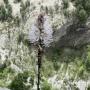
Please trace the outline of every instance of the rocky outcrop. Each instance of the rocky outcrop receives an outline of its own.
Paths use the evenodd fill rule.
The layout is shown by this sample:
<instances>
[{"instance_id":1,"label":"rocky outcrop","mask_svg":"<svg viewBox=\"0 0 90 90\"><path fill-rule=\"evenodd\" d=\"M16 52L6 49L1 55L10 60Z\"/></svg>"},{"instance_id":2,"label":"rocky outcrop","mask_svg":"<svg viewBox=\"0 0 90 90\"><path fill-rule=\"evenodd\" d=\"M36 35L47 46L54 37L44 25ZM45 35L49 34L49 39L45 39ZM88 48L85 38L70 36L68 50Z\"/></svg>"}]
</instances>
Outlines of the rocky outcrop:
<instances>
[{"instance_id":1,"label":"rocky outcrop","mask_svg":"<svg viewBox=\"0 0 90 90\"><path fill-rule=\"evenodd\" d=\"M89 40L90 36L90 28L88 26L84 25L69 23L64 25L59 29L59 30L54 33L54 41L55 45L54 43L55 47L77 47L77 48L90 43L90 38Z\"/></svg>"}]
</instances>

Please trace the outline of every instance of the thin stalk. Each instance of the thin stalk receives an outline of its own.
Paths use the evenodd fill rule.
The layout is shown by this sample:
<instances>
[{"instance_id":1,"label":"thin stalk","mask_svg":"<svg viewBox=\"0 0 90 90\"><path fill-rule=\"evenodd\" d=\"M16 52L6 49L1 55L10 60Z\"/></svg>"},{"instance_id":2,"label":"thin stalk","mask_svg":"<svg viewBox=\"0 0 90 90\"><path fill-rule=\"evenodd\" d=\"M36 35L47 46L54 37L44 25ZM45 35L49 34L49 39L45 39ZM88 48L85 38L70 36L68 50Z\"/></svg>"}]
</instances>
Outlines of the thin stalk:
<instances>
[{"instance_id":1,"label":"thin stalk","mask_svg":"<svg viewBox=\"0 0 90 90\"><path fill-rule=\"evenodd\" d=\"M42 42L43 42L41 38L42 30L43 32L43 27L44 19L42 14L38 16L38 28L40 32L40 37L38 43L38 79L37 86L37 90L40 90L40 86L41 74L40 76L41 72L40 73L41 70L41 63L42 59L43 47Z\"/></svg>"},{"instance_id":2,"label":"thin stalk","mask_svg":"<svg viewBox=\"0 0 90 90\"><path fill-rule=\"evenodd\" d=\"M41 51L42 47L43 46L39 45L38 52L38 79L37 86L37 90L40 90L40 86L41 74L41 67L42 55L42 49Z\"/></svg>"}]
</instances>

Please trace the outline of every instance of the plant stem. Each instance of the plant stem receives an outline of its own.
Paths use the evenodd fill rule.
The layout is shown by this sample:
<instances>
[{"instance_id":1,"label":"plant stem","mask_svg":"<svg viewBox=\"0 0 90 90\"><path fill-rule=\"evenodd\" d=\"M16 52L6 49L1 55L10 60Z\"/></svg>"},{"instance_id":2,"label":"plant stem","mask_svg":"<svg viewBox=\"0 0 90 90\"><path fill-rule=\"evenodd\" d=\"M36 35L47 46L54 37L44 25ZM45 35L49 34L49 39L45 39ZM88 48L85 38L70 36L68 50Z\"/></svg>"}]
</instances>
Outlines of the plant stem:
<instances>
[{"instance_id":1,"label":"plant stem","mask_svg":"<svg viewBox=\"0 0 90 90\"><path fill-rule=\"evenodd\" d=\"M42 14L41 13L38 17L38 28L40 32L40 35L38 43L38 79L37 86L37 90L40 90L40 82L41 78L40 73L41 69L40 71L41 67L41 63L42 59L43 48L41 36L43 28L43 26L44 20L43 22L44 19Z\"/></svg>"},{"instance_id":2,"label":"plant stem","mask_svg":"<svg viewBox=\"0 0 90 90\"><path fill-rule=\"evenodd\" d=\"M40 90L40 84L41 76L40 74L41 70L41 66L42 56L42 52L41 48L42 50L42 45L39 45L38 52L38 79L37 86L37 90Z\"/></svg>"}]
</instances>

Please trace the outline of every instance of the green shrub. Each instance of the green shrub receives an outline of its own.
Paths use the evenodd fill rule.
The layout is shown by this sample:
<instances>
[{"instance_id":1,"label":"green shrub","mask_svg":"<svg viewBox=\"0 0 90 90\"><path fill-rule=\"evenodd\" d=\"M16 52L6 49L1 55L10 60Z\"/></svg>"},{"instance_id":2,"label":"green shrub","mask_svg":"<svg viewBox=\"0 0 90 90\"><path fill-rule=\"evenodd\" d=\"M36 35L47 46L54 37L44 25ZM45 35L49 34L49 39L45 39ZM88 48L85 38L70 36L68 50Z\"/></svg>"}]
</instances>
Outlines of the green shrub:
<instances>
[{"instance_id":1,"label":"green shrub","mask_svg":"<svg viewBox=\"0 0 90 90\"><path fill-rule=\"evenodd\" d=\"M77 7L80 3L82 6L85 4L86 0L76 0L75 3Z\"/></svg>"},{"instance_id":2,"label":"green shrub","mask_svg":"<svg viewBox=\"0 0 90 90\"><path fill-rule=\"evenodd\" d=\"M12 9L10 4L6 4L5 8L2 4L2 6L0 6L0 21L3 21L1 22L8 20L10 20L12 17Z\"/></svg>"},{"instance_id":3,"label":"green shrub","mask_svg":"<svg viewBox=\"0 0 90 90\"><path fill-rule=\"evenodd\" d=\"M87 20L87 14L85 10L83 9L79 10L78 11L77 13L78 15L77 14L79 21L84 22Z\"/></svg>"},{"instance_id":4,"label":"green shrub","mask_svg":"<svg viewBox=\"0 0 90 90\"><path fill-rule=\"evenodd\" d=\"M85 8L89 16L90 14L90 0L86 0L88 1L85 3Z\"/></svg>"},{"instance_id":5,"label":"green shrub","mask_svg":"<svg viewBox=\"0 0 90 90\"><path fill-rule=\"evenodd\" d=\"M6 15L8 17L6 17L8 20L12 18L12 8L10 4L7 4L6 7L7 10Z\"/></svg>"},{"instance_id":6,"label":"green shrub","mask_svg":"<svg viewBox=\"0 0 90 90\"><path fill-rule=\"evenodd\" d=\"M59 11L59 7L58 3L54 3L56 4L54 5L56 13L60 12Z\"/></svg>"},{"instance_id":7,"label":"green shrub","mask_svg":"<svg viewBox=\"0 0 90 90\"><path fill-rule=\"evenodd\" d=\"M71 2L74 2L76 0L71 0Z\"/></svg>"},{"instance_id":8,"label":"green shrub","mask_svg":"<svg viewBox=\"0 0 90 90\"><path fill-rule=\"evenodd\" d=\"M27 0L25 4L26 7L29 7L30 6L30 2L31 1Z\"/></svg>"},{"instance_id":9,"label":"green shrub","mask_svg":"<svg viewBox=\"0 0 90 90\"><path fill-rule=\"evenodd\" d=\"M81 23L84 22L85 23L87 19L90 15L90 0L76 0L75 3L76 11L77 11L76 15L78 18L78 19Z\"/></svg>"},{"instance_id":10,"label":"green shrub","mask_svg":"<svg viewBox=\"0 0 90 90\"><path fill-rule=\"evenodd\" d=\"M7 77L8 73L11 74L13 74L13 71L9 68L3 68L5 69L0 69L0 79L2 79L6 77Z\"/></svg>"},{"instance_id":11,"label":"green shrub","mask_svg":"<svg viewBox=\"0 0 90 90\"><path fill-rule=\"evenodd\" d=\"M44 81L41 87L41 90L52 90L52 88L50 84L46 81Z\"/></svg>"},{"instance_id":12,"label":"green shrub","mask_svg":"<svg viewBox=\"0 0 90 90\"><path fill-rule=\"evenodd\" d=\"M47 5L45 8L45 11L48 15L49 11Z\"/></svg>"},{"instance_id":13,"label":"green shrub","mask_svg":"<svg viewBox=\"0 0 90 90\"><path fill-rule=\"evenodd\" d=\"M30 11L28 11L29 9L30 4L29 0L27 0L25 3L25 5L21 0L21 6L20 10L21 16L23 21L25 22L27 18L26 17L26 13ZM35 7L34 6L34 8L35 8Z\"/></svg>"},{"instance_id":14,"label":"green shrub","mask_svg":"<svg viewBox=\"0 0 90 90\"><path fill-rule=\"evenodd\" d=\"M27 82L27 78L29 77L29 73L27 72L23 72L25 73L20 73L17 75L9 86L10 89L13 90L29 90L29 87L25 86L25 84L23 83Z\"/></svg>"},{"instance_id":15,"label":"green shrub","mask_svg":"<svg viewBox=\"0 0 90 90\"><path fill-rule=\"evenodd\" d=\"M64 8L63 12L66 17L69 17L69 12L65 9Z\"/></svg>"},{"instance_id":16,"label":"green shrub","mask_svg":"<svg viewBox=\"0 0 90 90\"><path fill-rule=\"evenodd\" d=\"M50 61L46 61L41 64L43 64L42 67L42 73L41 71L42 75L44 75L45 77L49 77L53 75L53 69L54 71L53 63Z\"/></svg>"},{"instance_id":17,"label":"green shrub","mask_svg":"<svg viewBox=\"0 0 90 90\"><path fill-rule=\"evenodd\" d=\"M8 0L4 0L4 3L7 4L10 2Z\"/></svg>"},{"instance_id":18,"label":"green shrub","mask_svg":"<svg viewBox=\"0 0 90 90\"><path fill-rule=\"evenodd\" d=\"M63 0L63 8L66 9L68 8L69 4L68 0Z\"/></svg>"},{"instance_id":19,"label":"green shrub","mask_svg":"<svg viewBox=\"0 0 90 90\"><path fill-rule=\"evenodd\" d=\"M89 73L90 71L90 59L88 59L86 63L86 69Z\"/></svg>"},{"instance_id":20,"label":"green shrub","mask_svg":"<svg viewBox=\"0 0 90 90\"><path fill-rule=\"evenodd\" d=\"M22 1L23 0L15 0L14 3L18 3Z\"/></svg>"},{"instance_id":21,"label":"green shrub","mask_svg":"<svg viewBox=\"0 0 90 90\"><path fill-rule=\"evenodd\" d=\"M6 11L4 6L0 6L0 21L6 20Z\"/></svg>"},{"instance_id":22,"label":"green shrub","mask_svg":"<svg viewBox=\"0 0 90 90\"><path fill-rule=\"evenodd\" d=\"M90 90L90 86L88 86L87 90Z\"/></svg>"},{"instance_id":23,"label":"green shrub","mask_svg":"<svg viewBox=\"0 0 90 90\"><path fill-rule=\"evenodd\" d=\"M54 12L52 11L54 11L52 7L50 7L48 12L49 12L52 18L53 18Z\"/></svg>"}]
</instances>

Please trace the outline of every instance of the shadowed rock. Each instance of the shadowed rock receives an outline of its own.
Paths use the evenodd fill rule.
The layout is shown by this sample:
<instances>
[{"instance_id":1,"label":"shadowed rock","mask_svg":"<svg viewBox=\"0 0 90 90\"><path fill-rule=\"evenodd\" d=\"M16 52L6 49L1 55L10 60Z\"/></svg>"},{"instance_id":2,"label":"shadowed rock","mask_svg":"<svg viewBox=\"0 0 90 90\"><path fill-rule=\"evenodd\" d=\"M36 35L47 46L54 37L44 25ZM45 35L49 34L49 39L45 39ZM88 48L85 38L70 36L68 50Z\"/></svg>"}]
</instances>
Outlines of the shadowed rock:
<instances>
[{"instance_id":1,"label":"shadowed rock","mask_svg":"<svg viewBox=\"0 0 90 90\"><path fill-rule=\"evenodd\" d=\"M2 69L6 68L6 63L2 64L0 64L0 69Z\"/></svg>"},{"instance_id":2,"label":"shadowed rock","mask_svg":"<svg viewBox=\"0 0 90 90\"><path fill-rule=\"evenodd\" d=\"M54 41L55 45L54 43L55 47L81 47L82 46L90 43L90 28L89 27L85 25L76 24L68 23L70 24L66 24L62 26L59 30L54 33Z\"/></svg>"}]
</instances>

